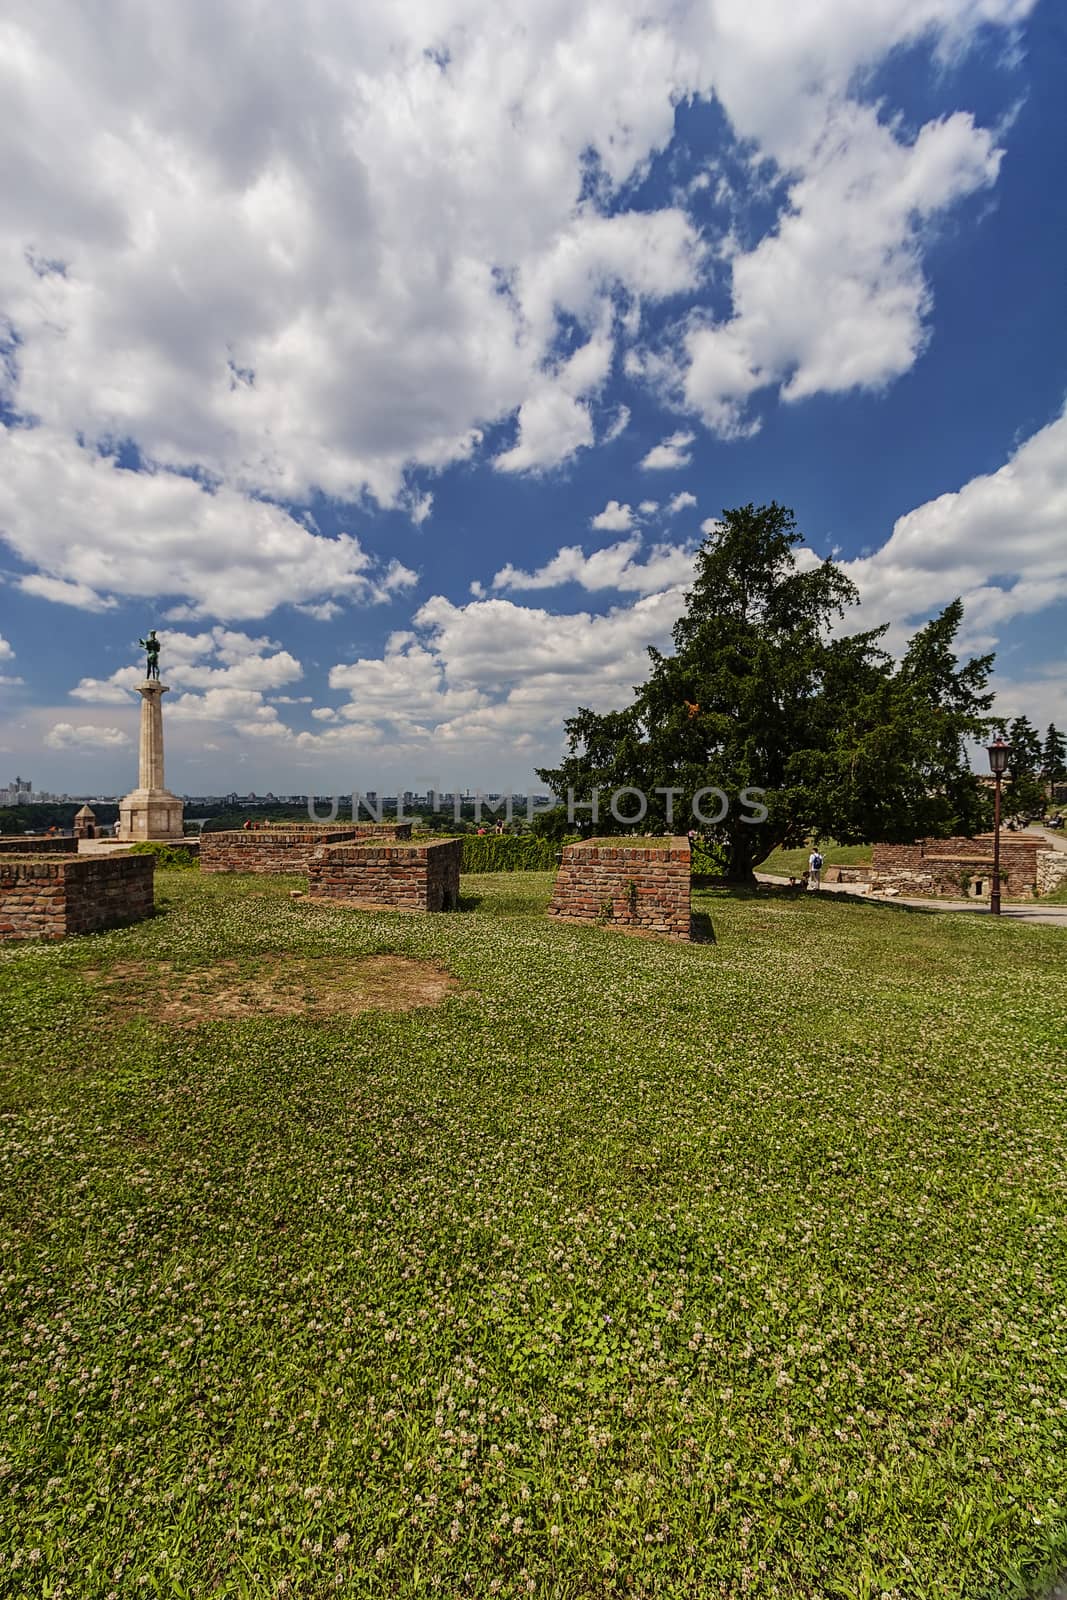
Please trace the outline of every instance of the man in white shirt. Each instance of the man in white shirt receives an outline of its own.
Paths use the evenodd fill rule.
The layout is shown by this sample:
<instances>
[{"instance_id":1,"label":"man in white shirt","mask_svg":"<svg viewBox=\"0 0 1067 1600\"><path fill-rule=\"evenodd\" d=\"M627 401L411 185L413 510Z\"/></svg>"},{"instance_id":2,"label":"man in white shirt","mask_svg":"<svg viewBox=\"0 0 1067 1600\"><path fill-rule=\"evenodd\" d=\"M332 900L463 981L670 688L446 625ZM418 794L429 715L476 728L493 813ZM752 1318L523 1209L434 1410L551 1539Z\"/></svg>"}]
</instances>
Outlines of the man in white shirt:
<instances>
[{"instance_id":1,"label":"man in white shirt","mask_svg":"<svg viewBox=\"0 0 1067 1600\"><path fill-rule=\"evenodd\" d=\"M809 857L808 870L808 886L810 890L819 891L821 874L824 859L817 849L813 849Z\"/></svg>"}]
</instances>

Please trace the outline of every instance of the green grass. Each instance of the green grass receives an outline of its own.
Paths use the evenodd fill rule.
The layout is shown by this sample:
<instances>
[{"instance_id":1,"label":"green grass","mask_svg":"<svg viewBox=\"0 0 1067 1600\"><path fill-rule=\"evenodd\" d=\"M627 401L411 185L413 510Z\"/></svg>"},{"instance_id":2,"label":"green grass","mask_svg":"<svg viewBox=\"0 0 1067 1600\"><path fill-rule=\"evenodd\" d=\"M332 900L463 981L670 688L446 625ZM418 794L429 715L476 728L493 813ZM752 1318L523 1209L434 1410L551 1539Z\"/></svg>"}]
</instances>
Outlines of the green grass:
<instances>
[{"instance_id":1,"label":"green grass","mask_svg":"<svg viewBox=\"0 0 1067 1600\"><path fill-rule=\"evenodd\" d=\"M0 1595L6 1597L481 1596L968 1600L1039 1595L1067 1565L1067 1115L1067 941L1061 931L798 895L704 895L717 942L689 947L546 921L547 874L464 879L465 913L428 918L359 914L288 899L292 881L172 873L158 875L164 913L149 924L52 946L8 946L0 956L0 1233L3 1279ZM110 998L96 974L146 960L204 980L225 960L252 984L261 958L338 958L393 952L448 965L462 986L441 1008L329 1020L266 1016L171 1029ZM163 976L143 985L149 1012L167 993Z\"/></svg>"},{"instance_id":2,"label":"green grass","mask_svg":"<svg viewBox=\"0 0 1067 1600\"><path fill-rule=\"evenodd\" d=\"M758 870L767 873L798 877L807 870L811 846L789 850L779 849L774 851L759 865ZM818 846L824 860L824 866L847 866L871 863L871 848L870 844L840 845L828 840Z\"/></svg>"}]
</instances>

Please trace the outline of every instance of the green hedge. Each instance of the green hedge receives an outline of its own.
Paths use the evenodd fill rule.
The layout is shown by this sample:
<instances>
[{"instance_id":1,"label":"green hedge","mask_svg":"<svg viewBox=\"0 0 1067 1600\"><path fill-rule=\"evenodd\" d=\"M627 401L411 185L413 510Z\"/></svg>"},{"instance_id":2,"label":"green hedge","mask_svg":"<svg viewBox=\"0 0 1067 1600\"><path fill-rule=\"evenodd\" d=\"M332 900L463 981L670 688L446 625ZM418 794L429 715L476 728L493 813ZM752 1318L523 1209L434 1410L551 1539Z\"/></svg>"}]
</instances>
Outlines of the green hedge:
<instances>
[{"instance_id":1,"label":"green hedge","mask_svg":"<svg viewBox=\"0 0 1067 1600\"><path fill-rule=\"evenodd\" d=\"M557 854L565 841L558 842L531 835L464 835L462 839L462 871L476 873L520 871L550 871L555 869Z\"/></svg>"},{"instance_id":2,"label":"green hedge","mask_svg":"<svg viewBox=\"0 0 1067 1600\"><path fill-rule=\"evenodd\" d=\"M156 857L157 866L161 868L186 870L198 867L198 853L180 845L162 841L142 841L134 846L128 853L140 855L152 855Z\"/></svg>"},{"instance_id":3,"label":"green hedge","mask_svg":"<svg viewBox=\"0 0 1067 1600\"><path fill-rule=\"evenodd\" d=\"M557 854L564 844L574 842L580 836L572 835L558 841L527 834L518 836L500 835L462 835L462 871L468 872L555 871ZM718 875L723 869L721 855L698 839L693 850L692 873ZM645 842L638 837L620 837L619 842L640 845Z\"/></svg>"}]
</instances>

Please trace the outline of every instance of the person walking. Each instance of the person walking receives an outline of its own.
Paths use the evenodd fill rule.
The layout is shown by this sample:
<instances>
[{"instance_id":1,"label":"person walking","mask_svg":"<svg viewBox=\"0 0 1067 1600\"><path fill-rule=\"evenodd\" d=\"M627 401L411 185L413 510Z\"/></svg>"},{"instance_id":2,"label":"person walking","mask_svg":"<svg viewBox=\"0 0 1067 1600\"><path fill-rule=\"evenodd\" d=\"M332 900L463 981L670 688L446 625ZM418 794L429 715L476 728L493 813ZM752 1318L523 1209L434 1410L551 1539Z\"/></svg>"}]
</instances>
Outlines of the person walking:
<instances>
[{"instance_id":1,"label":"person walking","mask_svg":"<svg viewBox=\"0 0 1067 1600\"><path fill-rule=\"evenodd\" d=\"M818 892L820 885L821 873L823 866L823 858L817 847L813 849L809 857L808 868L808 889Z\"/></svg>"}]
</instances>

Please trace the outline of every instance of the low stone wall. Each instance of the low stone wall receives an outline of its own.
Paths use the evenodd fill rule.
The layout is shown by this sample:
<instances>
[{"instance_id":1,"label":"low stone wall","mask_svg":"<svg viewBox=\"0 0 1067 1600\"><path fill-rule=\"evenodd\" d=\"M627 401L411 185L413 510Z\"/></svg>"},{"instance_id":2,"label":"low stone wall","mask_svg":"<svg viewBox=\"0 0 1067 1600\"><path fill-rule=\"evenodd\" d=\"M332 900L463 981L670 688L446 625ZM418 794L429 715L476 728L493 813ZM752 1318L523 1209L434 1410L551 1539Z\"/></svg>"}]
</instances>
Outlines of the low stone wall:
<instances>
[{"instance_id":1,"label":"low stone wall","mask_svg":"<svg viewBox=\"0 0 1067 1600\"><path fill-rule=\"evenodd\" d=\"M852 866L833 866L823 869L822 880L824 884L847 884L866 885L870 880L872 873L873 867L862 865Z\"/></svg>"},{"instance_id":2,"label":"low stone wall","mask_svg":"<svg viewBox=\"0 0 1067 1600\"><path fill-rule=\"evenodd\" d=\"M0 836L0 855L28 855L51 854L57 855L74 853L78 847L76 841L68 836L41 835L37 836Z\"/></svg>"},{"instance_id":3,"label":"low stone wall","mask_svg":"<svg viewBox=\"0 0 1067 1600\"><path fill-rule=\"evenodd\" d=\"M69 854L56 858L6 856L0 860L0 941L36 938L52 940L140 921L152 914L154 907L153 887L155 863L153 856L88 857Z\"/></svg>"},{"instance_id":4,"label":"low stone wall","mask_svg":"<svg viewBox=\"0 0 1067 1600\"><path fill-rule=\"evenodd\" d=\"M368 838L410 839L412 823L397 824L359 824L268 826L255 829L203 833L200 843L200 864L203 872L307 873L309 860L321 848L329 844Z\"/></svg>"},{"instance_id":5,"label":"low stone wall","mask_svg":"<svg viewBox=\"0 0 1067 1600\"><path fill-rule=\"evenodd\" d=\"M383 907L429 912L451 911L458 907L462 846L459 838L418 844L375 841L327 844L308 862L309 898L357 907Z\"/></svg>"},{"instance_id":6,"label":"low stone wall","mask_svg":"<svg viewBox=\"0 0 1067 1600\"><path fill-rule=\"evenodd\" d=\"M1043 895L1049 894L1062 883L1067 882L1067 851L1050 848L1039 853L1037 857L1037 874L1038 894Z\"/></svg>"},{"instance_id":7,"label":"low stone wall","mask_svg":"<svg viewBox=\"0 0 1067 1600\"><path fill-rule=\"evenodd\" d=\"M561 920L599 923L610 926L640 929L688 940L692 929L690 903L691 853L688 839L676 837L657 847L616 839L593 839L564 846L562 862L558 870L548 914Z\"/></svg>"},{"instance_id":8,"label":"low stone wall","mask_svg":"<svg viewBox=\"0 0 1067 1600\"><path fill-rule=\"evenodd\" d=\"M987 833L974 838L924 839L910 845L877 844L873 847L871 886L874 892L957 898L987 898L992 885L993 837ZM1001 893L1007 898L1026 900L1041 892L1041 856L1052 853L1039 837L1002 833L1000 849Z\"/></svg>"}]
</instances>

